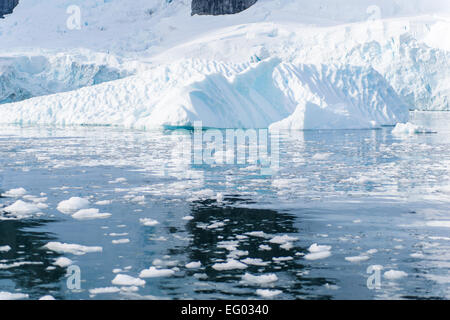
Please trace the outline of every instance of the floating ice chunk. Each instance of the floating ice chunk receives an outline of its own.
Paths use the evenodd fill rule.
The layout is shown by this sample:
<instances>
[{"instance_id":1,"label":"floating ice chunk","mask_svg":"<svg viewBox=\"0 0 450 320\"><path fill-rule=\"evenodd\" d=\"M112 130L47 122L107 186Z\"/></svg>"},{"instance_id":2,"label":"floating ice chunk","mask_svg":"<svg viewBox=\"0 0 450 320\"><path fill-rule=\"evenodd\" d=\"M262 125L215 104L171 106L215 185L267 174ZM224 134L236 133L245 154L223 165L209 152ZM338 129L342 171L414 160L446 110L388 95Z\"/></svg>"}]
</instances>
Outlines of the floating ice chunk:
<instances>
[{"instance_id":1,"label":"floating ice chunk","mask_svg":"<svg viewBox=\"0 0 450 320\"><path fill-rule=\"evenodd\" d=\"M170 269L158 269L154 267L150 267L149 269L145 269L140 272L139 277L142 278L148 278L165 277L169 277L174 275L175 273L175 271Z\"/></svg>"},{"instance_id":2,"label":"floating ice chunk","mask_svg":"<svg viewBox=\"0 0 450 320\"><path fill-rule=\"evenodd\" d=\"M358 255L360 256L355 256L345 257L345 260L351 262L355 263L358 262L366 261L370 259L370 256L366 255Z\"/></svg>"},{"instance_id":3,"label":"floating ice chunk","mask_svg":"<svg viewBox=\"0 0 450 320\"><path fill-rule=\"evenodd\" d=\"M108 205L112 203L112 200L101 200L103 201L99 201L94 204L98 205L102 205L100 206L107 205Z\"/></svg>"},{"instance_id":4,"label":"floating ice chunk","mask_svg":"<svg viewBox=\"0 0 450 320\"><path fill-rule=\"evenodd\" d=\"M54 263L53 264L62 268L64 268L72 264L74 262L70 259L65 257L61 257L57 259L56 259Z\"/></svg>"},{"instance_id":5,"label":"floating ice chunk","mask_svg":"<svg viewBox=\"0 0 450 320\"><path fill-rule=\"evenodd\" d=\"M112 281L112 284L122 286L143 286L146 284L145 280L143 280L139 278L135 278L131 276L122 274L118 274Z\"/></svg>"},{"instance_id":6,"label":"floating ice chunk","mask_svg":"<svg viewBox=\"0 0 450 320\"><path fill-rule=\"evenodd\" d=\"M25 202L21 200L17 200L14 204L3 209L4 211L12 214L18 217L25 217L38 213L42 212L41 211L35 204Z\"/></svg>"},{"instance_id":7,"label":"floating ice chunk","mask_svg":"<svg viewBox=\"0 0 450 320\"><path fill-rule=\"evenodd\" d=\"M91 247L75 244L70 244L58 242L50 242L43 246L43 248L59 253L70 253L76 255L83 255L87 253L100 252L102 252L102 247L96 246L91 246Z\"/></svg>"},{"instance_id":8,"label":"floating ice chunk","mask_svg":"<svg viewBox=\"0 0 450 320\"><path fill-rule=\"evenodd\" d=\"M1 291L0 294L0 300L17 300L30 298L28 294L18 293L13 293Z\"/></svg>"},{"instance_id":9,"label":"floating ice chunk","mask_svg":"<svg viewBox=\"0 0 450 320\"><path fill-rule=\"evenodd\" d=\"M245 264L233 259L231 259L224 263L217 263L212 266L212 268L218 271L222 271L240 269L246 269L248 266Z\"/></svg>"},{"instance_id":10,"label":"floating ice chunk","mask_svg":"<svg viewBox=\"0 0 450 320\"><path fill-rule=\"evenodd\" d=\"M319 252L306 254L304 258L308 260L316 260L328 258L330 255L331 257L331 252L329 251L321 251L323 252Z\"/></svg>"},{"instance_id":11,"label":"floating ice chunk","mask_svg":"<svg viewBox=\"0 0 450 320\"><path fill-rule=\"evenodd\" d=\"M319 161L328 159L332 154L330 153L318 153L314 155L313 155L312 159L315 160L319 160Z\"/></svg>"},{"instance_id":12,"label":"floating ice chunk","mask_svg":"<svg viewBox=\"0 0 450 320\"><path fill-rule=\"evenodd\" d=\"M224 198L224 197L223 193L219 193L221 192L217 193L216 198L217 202L219 203L223 202Z\"/></svg>"},{"instance_id":13,"label":"floating ice chunk","mask_svg":"<svg viewBox=\"0 0 450 320\"><path fill-rule=\"evenodd\" d=\"M424 258L424 254L420 252L415 252L417 253L413 253L409 255L413 258L417 258L419 259Z\"/></svg>"},{"instance_id":14,"label":"floating ice chunk","mask_svg":"<svg viewBox=\"0 0 450 320\"><path fill-rule=\"evenodd\" d=\"M91 295L104 294L111 293L115 293L120 292L120 289L117 287L104 287L102 288L98 288L90 289L89 292Z\"/></svg>"},{"instance_id":15,"label":"floating ice chunk","mask_svg":"<svg viewBox=\"0 0 450 320\"><path fill-rule=\"evenodd\" d=\"M261 266L266 266L270 264L270 262L263 261L262 259L256 258L247 258L243 260L242 261L242 262L248 265Z\"/></svg>"},{"instance_id":16,"label":"floating ice chunk","mask_svg":"<svg viewBox=\"0 0 450 320\"><path fill-rule=\"evenodd\" d=\"M437 220L435 221L428 221L426 224L427 226L432 227L443 227L450 228L450 220L437 221Z\"/></svg>"},{"instance_id":17,"label":"floating ice chunk","mask_svg":"<svg viewBox=\"0 0 450 320\"><path fill-rule=\"evenodd\" d=\"M264 251L269 251L273 249L268 245L261 245L257 248L259 248L259 250Z\"/></svg>"},{"instance_id":18,"label":"floating ice chunk","mask_svg":"<svg viewBox=\"0 0 450 320\"><path fill-rule=\"evenodd\" d=\"M61 201L57 206L57 210L63 213L67 214L75 212L80 210L89 208L89 201L86 199L81 198L77 197L73 197L68 200Z\"/></svg>"},{"instance_id":19,"label":"floating ice chunk","mask_svg":"<svg viewBox=\"0 0 450 320\"><path fill-rule=\"evenodd\" d=\"M253 232L249 232L245 233L246 235L254 237L264 238L268 238L271 236L267 234L262 231L251 231Z\"/></svg>"},{"instance_id":20,"label":"floating ice chunk","mask_svg":"<svg viewBox=\"0 0 450 320\"><path fill-rule=\"evenodd\" d=\"M201 267L202 265L200 261L196 262L191 262L185 265L186 268L191 269L197 269Z\"/></svg>"},{"instance_id":21,"label":"floating ice chunk","mask_svg":"<svg viewBox=\"0 0 450 320\"><path fill-rule=\"evenodd\" d=\"M125 244L130 242L130 240L126 238L122 239L112 240L112 243L115 244Z\"/></svg>"},{"instance_id":22,"label":"floating ice chunk","mask_svg":"<svg viewBox=\"0 0 450 320\"><path fill-rule=\"evenodd\" d=\"M0 246L0 252L9 252L11 249L12 248L8 245L4 245L6 246Z\"/></svg>"},{"instance_id":23,"label":"floating ice chunk","mask_svg":"<svg viewBox=\"0 0 450 320\"><path fill-rule=\"evenodd\" d=\"M323 245L319 245L315 243L308 248L308 250L309 252L314 253L326 251L330 251L332 247L331 246Z\"/></svg>"},{"instance_id":24,"label":"floating ice chunk","mask_svg":"<svg viewBox=\"0 0 450 320\"><path fill-rule=\"evenodd\" d=\"M112 181L107 182L110 184L122 183L127 181L127 179L122 177L123 178L118 178Z\"/></svg>"},{"instance_id":25,"label":"floating ice chunk","mask_svg":"<svg viewBox=\"0 0 450 320\"><path fill-rule=\"evenodd\" d=\"M26 195L27 191L23 188L15 188L17 189L12 189L8 191L3 194L1 194L5 197L21 197L25 195Z\"/></svg>"},{"instance_id":26,"label":"floating ice chunk","mask_svg":"<svg viewBox=\"0 0 450 320\"><path fill-rule=\"evenodd\" d=\"M247 273L245 273L242 277L241 283L245 284L256 285L264 285L275 282L279 279L278 278L275 274L266 274L257 276Z\"/></svg>"},{"instance_id":27,"label":"floating ice chunk","mask_svg":"<svg viewBox=\"0 0 450 320\"><path fill-rule=\"evenodd\" d=\"M126 236L129 234L127 233L110 233L109 236L113 237L117 237Z\"/></svg>"},{"instance_id":28,"label":"floating ice chunk","mask_svg":"<svg viewBox=\"0 0 450 320\"><path fill-rule=\"evenodd\" d=\"M194 217L192 216L184 216L182 219L182 220L189 221L194 219Z\"/></svg>"},{"instance_id":29,"label":"floating ice chunk","mask_svg":"<svg viewBox=\"0 0 450 320\"><path fill-rule=\"evenodd\" d=\"M276 296L281 294L283 292L279 290L260 289L258 289L257 291L256 289L256 294L264 298L272 298Z\"/></svg>"},{"instance_id":30,"label":"floating ice chunk","mask_svg":"<svg viewBox=\"0 0 450 320\"><path fill-rule=\"evenodd\" d=\"M429 129L422 127L418 126L408 122L409 123L398 123L392 131L392 134L395 135L399 136L412 135L420 133L433 133L433 131Z\"/></svg>"},{"instance_id":31,"label":"floating ice chunk","mask_svg":"<svg viewBox=\"0 0 450 320\"><path fill-rule=\"evenodd\" d=\"M224 222L215 222L213 223L212 224L207 226L207 229L215 229L220 228L226 225L225 224Z\"/></svg>"},{"instance_id":32,"label":"floating ice chunk","mask_svg":"<svg viewBox=\"0 0 450 320\"><path fill-rule=\"evenodd\" d=\"M387 279L392 280L400 279L408 276L408 274L407 273L403 271L393 270L389 270L384 273L384 277Z\"/></svg>"},{"instance_id":33,"label":"floating ice chunk","mask_svg":"<svg viewBox=\"0 0 450 320\"><path fill-rule=\"evenodd\" d=\"M138 220L140 221L140 223L145 226L155 226L159 224L160 223L156 220L149 218L142 218Z\"/></svg>"},{"instance_id":34,"label":"floating ice chunk","mask_svg":"<svg viewBox=\"0 0 450 320\"><path fill-rule=\"evenodd\" d=\"M315 260L324 259L330 256L331 256L331 246L323 245L318 245L314 242L309 248L310 253L305 255L304 259L311 260Z\"/></svg>"},{"instance_id":35,"label":"floating ice chunk","mask_svg":"<svg viewBox=\"0 0 450 320\"><path fill-rule=\"evenodd\" d=\"M39 300L43 300L50 301L56 300L53 296L49 295L46 295L40 298L39 299Z\"/></svg>"},{"instance_id":36,"label":"floating ice chunk","mask_svg":"<svg viewBox=\"0 0 450 320\"><path fill-rule=\"evenodd\" d=\"M282 245L288 243L290 243L294 241L297 241L298 239L297 237L293 237L286 235L282 235L284 236L276 236L269 240L270 243L278 244Z\"/></svg>"},{"instance_id":37,"label":"floating ice chunk","mask_svg":"<svg viewBox=\"0 0 450 320\"><path fill-rule=\"evenodd\" d=\"M105 219L110 217L112 215L109 213L101 213L100 214L99 209L92 208L90 209L82 209L78 211L72 215L73 218L79 220L86 220L101 219Z\"/></svg>"},{"instance_id":38,"label":"floating ice chunk","mask_svg":"<svg viewBox=\"0 0 450 320\"><path fill-rule=\"evenodd\" d=\"M294 259L294 258L289 256L287 257L275 257L271 258L273 259L273 261L277 262L281 262L290 261Z\"/></svg>"},{"instance_id":39,"label":"floating ice chunk","mask_svg":"<svg viewBox=\"0 0 450 320\"><path fill-rule=\"evenodd\" d=\"M143 196L137 196L132 198L131 201L137 203L141 203L145 201L145 196L141 195Z\"/></svg>"}]
</instances>

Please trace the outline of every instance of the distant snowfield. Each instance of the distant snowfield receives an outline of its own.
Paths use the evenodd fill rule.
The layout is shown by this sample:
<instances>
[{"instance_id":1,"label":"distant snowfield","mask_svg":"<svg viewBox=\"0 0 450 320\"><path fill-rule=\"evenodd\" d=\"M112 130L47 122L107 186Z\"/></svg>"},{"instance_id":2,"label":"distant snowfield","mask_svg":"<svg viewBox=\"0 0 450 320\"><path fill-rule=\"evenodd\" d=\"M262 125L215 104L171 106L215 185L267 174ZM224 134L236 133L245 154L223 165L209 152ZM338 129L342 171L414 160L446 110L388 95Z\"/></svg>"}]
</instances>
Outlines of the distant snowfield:
<instances>
[{"instance_id":1,"label":"distant snowfield","mask_svg":"<svg viewBox=\"0 0 450 320\"><path fill-rule=\"evenodd\" d=\"M13 15L0 22L0 104L0 123L75 125L112 125L144 129L165 126L188 126L199 120L207 127L233 127L287 129L312 129L371 128L408 121L408 109L446 110L449 106L450 84L450 39L441 35L450 32L450 4L444 0L386 1L324 0L315 2L287 0L261 0L253 7L237 15L215 17L190 15L190 0L175 0L169 4L164 1L135 1L135 6L123 1L84 1L81 7L81 30L69 30L66 25L70 1L52 1L22 0Z\"/></svg>"}]
</instances>

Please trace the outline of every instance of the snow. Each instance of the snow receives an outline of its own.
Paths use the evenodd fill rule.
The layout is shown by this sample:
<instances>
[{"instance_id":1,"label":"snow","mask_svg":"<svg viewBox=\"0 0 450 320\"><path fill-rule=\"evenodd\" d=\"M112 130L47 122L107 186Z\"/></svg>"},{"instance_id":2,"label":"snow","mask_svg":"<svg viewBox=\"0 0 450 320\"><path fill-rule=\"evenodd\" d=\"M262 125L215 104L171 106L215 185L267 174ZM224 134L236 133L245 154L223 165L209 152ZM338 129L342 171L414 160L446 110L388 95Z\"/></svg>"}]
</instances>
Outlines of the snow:
<instances>
[{"instance_id":1,"label":"snow","mask_svg":"<svg viewBox=\"0 0 450 320\"><path fill-rule=\"evenodd\" d=\"M216 263L211 267L214 269L218 271L224 271L240 269L246 269L248 266L245 264L233 259L231 259L224 263Z\"/></svg>"},{"instance_id":2,"label":"snow","mask_svg":"<svg viewBox=\"0 0 450 320\"><path fill-rule=\"evenodd\" d=\"M0 300L15 300L26 299L29 297L28 294L18 293L12 293L8 292L0 291Z\"/></svg>"},{"instance_id":3,"label":"snow","mask_svg":"<svg viewBox=\"0 0 450 320\"><path fill-rule=\"evenodd\" d=\"M112 281L112 284L122 286L143 286L146 284L145 280L139 279L140 278L135 278L131 276L122 274L118 274Z\"/></svg>"},{"instance_id":4,"label":"snow","mask_svg":"<svg viewBox=\"0 0 450 320\"><path fill-rule=\"evenodd\" d=\"M408 276L408 274L403 271L393 270L389 270L384 273L384 277L387 279L391 280L395 280L403 278Z\"/></svg>"},{"instance_id":5,"label":"snow","mask_svg":"<svg viewBox=\"0 0 450 320\"><path fill-rule=\"evenodd\" d=\"M75 244L70 244L58 242L49 242L42 248L46 249L59 253L70 253L76 255L83 255L87 253L102 252L102 247L96 246L87 246Z\"/></svg>"},{"instance_id":6,"label":"snow","mask_svg":"<svg viewBox=\"0 0 450 320\"><path fill-rule=\"evenodd\" d=\"M101 213L100 214L99 209L92 208L90 209L83 209L78 211L72 215L73 218L79 220L84 220L103 219L108 218L112 215L109 213Z\"/></svg>"},{"instance_id":7,"label":"snow","mask_svg":"<svg viewBox=\"0 0 450 320\"><path fill-rule=\"evenodd\" d=\"M169 277L174 275L175 273L173 270L169 269L158 269L154 267L150 267L149 269L142 270L140 274L139 275L140 278L148 278L165 277Z\"/></svg>"},{"instance_id":8,"label":"snow","mask_svg":"<svg viewBox=\"0 0 450 320\"><path fill-rule=\"evenodd\" d=\"M57 258L53 264L62 268L64 268L74 263L73 262L71 259L64 257L59 257L61 258Z\"/></svg>"},{"instance_id":9,"label":"snow","mask_svg":"<svg viewBox=\"0 0 450 320\"><path fill-rule=\"evenodd\" d=\"M27 194L27 191L23 188L15 188L17 189L12 189L8 191L3 194L2 195L2 196L7 197L21 197Z\"/></svg>"},{"instance_id":10,"label":"snow","mask_svg":"<svg viewBox=\"0 0 450 320\"><path fill-rule=\"evenodd\" d=\"M449 106L449 40L440 36L450 29L448 1L400 0L393 4L387 1L325 0L312 2L304 0L260 0L251 8L237 15L227 16L191 16L189 0L159 1L137 0L132 3L115 0L104 2L89 0L79 4L83 22L80 30L68 30L66 9L73 4L70 0L49 0L44 4L36 0L22 1L12 15L0 22L0 79L3 86L0 90L0 117L2 123L71 125L112 125L144 129L165 126L188 126L199 120L209 127L238 127L282 129L350 129L373 128L408 121L408 109L443 110Z\"/></svg>"},{"instance_id":11,"label":"snow","mask_svg":"<svg viewBox=\"0 0 450 320\"><path fill-rule=\"evenodd\" d=\"M68 200L61 201L57 206L57 210L63 213L72 213L82 209L87 209L89 206L89 200L78 197L73 197Z\"/></svg>"},{"instance_id":12,"label":"snow","mask_svg":"<svg viewBox=\"0 0 450 320\"><path fill-rule=\"evenodd\" d=\"M23 218L28 217L34 214L40 213L40 209L37 205L19 200L13 204L2 209L4 211L12 214L19 218Z\"/></svg>"}]
</instances>

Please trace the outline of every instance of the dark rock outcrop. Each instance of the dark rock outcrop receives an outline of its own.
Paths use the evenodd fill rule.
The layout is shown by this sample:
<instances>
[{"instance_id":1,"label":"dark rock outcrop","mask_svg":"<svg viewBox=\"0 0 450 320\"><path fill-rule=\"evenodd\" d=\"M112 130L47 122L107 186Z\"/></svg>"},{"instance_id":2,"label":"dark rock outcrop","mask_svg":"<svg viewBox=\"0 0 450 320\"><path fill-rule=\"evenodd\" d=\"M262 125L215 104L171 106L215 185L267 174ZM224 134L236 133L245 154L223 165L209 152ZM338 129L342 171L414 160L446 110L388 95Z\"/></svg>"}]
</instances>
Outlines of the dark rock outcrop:
<instances>
[{"instance_id":1,"label":"dark rock outcrop","mask_svg":"<svg viewBox=\"0 0 450 320\"><path fill-rule=\"evenodd\" d=\"M256 0L192 0L192 15L198 14L199 15L215 15L234 14L242 11L247 9L253 5L258 1Z\"/></svg>"},{"instance_id":2,"label":"dark rock outcrop","mask_svg":"<svg viewBox=\"0 0 450 320\"><path fill-rule=\"evenodd\" d=\"M0 0L0 18L3 18L5 14L9 14L13 12L14 9L17 5L18 4L18 0Z\"/></svg>"}]
</instances>

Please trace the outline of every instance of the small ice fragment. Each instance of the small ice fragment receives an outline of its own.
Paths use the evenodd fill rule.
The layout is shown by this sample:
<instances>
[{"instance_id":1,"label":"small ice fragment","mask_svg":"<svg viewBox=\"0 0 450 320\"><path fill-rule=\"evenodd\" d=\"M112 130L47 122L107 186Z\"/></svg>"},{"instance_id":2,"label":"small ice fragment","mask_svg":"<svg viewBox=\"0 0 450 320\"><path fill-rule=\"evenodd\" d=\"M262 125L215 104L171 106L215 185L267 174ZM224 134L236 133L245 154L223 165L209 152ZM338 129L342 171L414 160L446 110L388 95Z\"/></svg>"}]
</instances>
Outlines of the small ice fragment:
<instances>
[{"instance_id":1,"label":"small ice fragment","mask_svg":"<svg viewBox=\"0 0 450 320\"><path fill-rule=\"evenodd\" d=\"M9 252L11 249L12 248L8 245L4 245L6 246L0 246L0 252Z\"/></svg>"},{"instance_id":2,"label":"small ice fragment","mask_svg":"<svg viewBox=\"0 0 450 320\"><path fill-rule=\"evenodd\" d=\"M160 223L156 220L149 218L142 218L138 220L140 221L140 223L145 226L155 226L159 224Z\"/></svg>"},{"instance_id":3,"label":"small ice fragment","mask_svg":"<svg viewBox=\"0 0 450 320\"><path fill-rule=\"evenodd\" d=\"M73 197L68 200L61 201L57 206L57 210L61 212L66 214L75 212L82 209L87 209L89 206L89 201L86 199L81 198L77 197Z\"/></svg>"},{"instance_id":4,"label":"small ice fragment","mask_svg":"<svg viewBox=\"0 0 450 320\"><path fill-rule=\"evenodd\" d=\"M169 277L174 275L175 273L173 270L169 269L158 269L154 267L150 267L149 269L142 270L139 276L141 278L146 278L165 277Z\"/></svg>"},{"instance_id":5,"label":"small ice fragment","mask_svg":"<svg viewBox=\"0 0 450 320\"><path fill-rule=\"evenodd\" d=\"M212 266L212 268L218 271L222 271L240 269L246 269L248 266L245 264L233 259L231 259L224 263L217 263Z\"/></svg>"},{"instance_id":6,"label":"small ice fragment","mask_svg":"<svg viewBox=\"0 0 450 320\"><path fill-rule=\"evenodd\" d=\"M92 209L83 209L78 211L72 215L73 218L79 220L86 220L101 219L105 219L110 217L112 215L109 213L101 213L100 214L99 209L90 208Z\"/></svg>"},{"instance_id":7,"label":"small ice fragment","mask_svg":"<svg viewBox=\"0 0 450 320\"><path fill-rule=\"evenodd\" d=\"M75 255L83 255L87 253L100 252L102 252L102 247L96 246L91 246L91 247L75 244L71 244L56 242L50 242L43 246L43 248L59 253L71 253Z\"/></svg>"},{"instance_id":8,"label":"small ice fragment","mask_svg":"<svg viewBox=\"0 0 450 320\"><path fill-rule=\"evenodd\" d=\"M3 196L8 197L13 197L17 198L26 195L27 191L23 188L15 188L17 189L12 189L4 193Z\"/></svg>"},{"instance_id":9,"label":"small ice fragment","mask_svg":"<svg viewBox=\"0 0 450 320\"><path fill-rule=\"evenodd\" d=\"M407 273L403 271L393 270L389 270L384 273L384 277L387 279L392 280L402 279L401 278L407 277L408 274Z\"/></svg>"},{"instance_id":10,"label":"small ice fragment","mask_svg":"<svg viewBox=\"0 0 450 320\"><path fill-rule=\"evenodd\" d=\"M122 274L118 274L112 281L112 284L122 286L144 286L146 282L143 280L139 278L135 278L131 276Z\"/></svg>"},{"instance_id":11,"label":"small ice fragment","mask_svg":"<svg viewBox=\"0 0 450 320\"><path fill-rule=\"evenodd\" d=\"M125 244L130 242L130 240L126 238L124 239L122 239L112 240L113 245L114 244Z\"/></svg>"},{"instance_id":12,"label":"small ice fragment","mask_svg":"<svg viewBox=\"0 0 450 320\"><path fill-rule=\"evenodd\" d=\"M70 259L65 257L61 257L57 259L56 259L54 263L53 264L62 268L64 268L72 264L74 262Z\"/></svg>"},{"instance_id":13,"label":"small ice fragment","mask_svg":"<svg viewBox=\"0 0 450 320\"><path fill-rule=\"evenodd\" d=\"M276 282L279 278L274 274L265 274L258 276L253 275L248 273L245 273L242 277L241 283L245 284L256 285L264 285L270 283Z\"/></svg>"},{"instance_id":14,"label":"small ice fragment","mask_svg":"<svg viewBox=\"0 0 450 320\"><path fill-rule=\"evenodd\" d=\"M264 298L272 298L276 296L281 294L283 292L279 290L277 290L261 289L257 289L256 292L256 294Z\"/></svg>"},{"instance_id":15,"label":"small ice fragment","mask_svg":"<svg viewBox=\"0 0 450 320\"><path fill-rule=\"evenodd\" d=\"M196 269L201 267L202 265L200 261L196 262L191 262L187 264L186 265L185 267L189 269Z\"/></svg>"}]
</instances>

